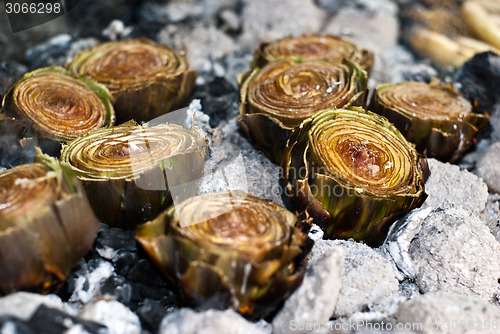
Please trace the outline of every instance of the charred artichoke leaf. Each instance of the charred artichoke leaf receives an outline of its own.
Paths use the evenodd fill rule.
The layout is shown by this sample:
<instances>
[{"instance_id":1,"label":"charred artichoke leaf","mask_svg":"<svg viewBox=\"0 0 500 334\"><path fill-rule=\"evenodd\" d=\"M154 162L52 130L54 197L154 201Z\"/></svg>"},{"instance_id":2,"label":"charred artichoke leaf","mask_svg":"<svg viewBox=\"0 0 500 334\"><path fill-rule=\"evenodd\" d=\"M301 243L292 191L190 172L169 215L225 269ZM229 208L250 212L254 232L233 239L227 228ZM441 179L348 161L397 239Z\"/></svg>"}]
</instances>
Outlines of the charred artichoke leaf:
<instances>
[{"instance_id":1,"label":"charred artichoke leaf","mask_svg":"<svg viewBox=\"0 0 500 334\"><path fill-rule=\"evenodd\" d=\"M158 44L145 38L137 39L103 43L87 50L82 51L76 55L68 66L71 72L76 75L89 77L105 85L111 92L115 100L114 105L116 111L118 124L133 119L139 122L148 121L183 105L187 100L194 87L197 74L189 66L185 56L169 47Z\"/></svg>"},{"instance_id":2,"label":"charred artichoke leaf","mask_svg":"<svg viewBox=\"0 0 500 334\"><path fill-rule=\"evenodd\" d=\"M70 165L83 183L91 204L97 216L104 222L111 225L126 228L133 228L138 224L151 220L170 205L173 200L180 200L193 195L196 188L196 181L202 176L207 145L206 140L199 135L196 128L189 130L174 124L164 124L156 126L138 125L134 122L128 122L123 125L94 131L78 138L64 146L61 152L61 159Z\"/></svg>"},{"instance_id":3,"label":"charred artichoke leaf","mask_svg":"<svg viewBox=\"0 0 500 334\"><path fill-rule=\"evenodd\" d=\"M417 150L422 153L426 151L428 156L444 161L457 162L470 147L477 132L486 125L489 117L485 114L480 114L473 112L472 104L451 86L435 80L428 84L421 82L404 82L396 84L382 84L377 87L371 107L372 110L388 118L405 136L408 140L416 144Z\"/></svg>"},{"instance_id":4,"label":"charred artichoke leaf","mask_svg":"<svg viewBox=\"0 0 500 334\"><path fill-rule=\"evenodd\" d=\"M363 241L372 246L379 245L383 240L391 223L400 215L421 205L425 199L423 170L425 165L419 165L419 156L415 149L387 119L361 108L329 109L320 112L303 121L292 133L284 153L280 180L284 190L284 198L292 210L300 212L304 209L324 231L327 238L353 238L359 241Z\"/></svg>"},{"instance_id":5,"label":"charred artichoke leaf","mask_svg":"<svg viewBox=\"0 0 500 334\"><path fill-rule=\"evenodd\" d=\"M318 111L328 108L352 105L363 105L366 97L366 90L367 74L354 63L347 61L336 63L320 60L301 60L294 57L270 63L261 69L256 69L240 76L241 82L240 94L241 100L240 108L239 123L244 132L252 141L255 146L262 150L271 161L280 164L283 150L291 131L305 119Z\"/></svg>"},{"instance_id":6,"label":"charred artichoke leaf","mask_svg":"<svg viewBox=\"0 0 500 334\"><path fill-rule=\"evenodd\" d=\"M339 36L331 35L306 34L295 37L290 36L271 42L262 43L259 48L255 50L254 59L252 64L252 68L260 68L269 63L283 58L292 57L299 57L305 60L314 60L312 59L326 60L334 62L341 62L346 59L358 64L363 69L370 73L374 62L374 54L370 51L358 48L355 43Z\"/></svg>"},{"instance_id":7,"label":"charred artichoke leaf","mask_svg":"<svg viewBox=\"0 0 500 334\"><path fill-rule=\"evenodd\" d=\"M91 80L83 78L77 78L63 68L57 67L46 67L27 73L12 85L2 101L2 112L9 116L26 121L30 124L30 128L40 137L53 141L64 142L72 140L94 129L112 126L115 121L115 115L112 103L112 97L109 91L103 86Z\"/></svg>"},{"instance_id":8,"label":"charred artichoke leaf","mask_svg":"<svg viewBox=\"0 0 500 334\"><path fill-rule=\"evenodd\" d=\"M269 201L258 198L241 191L215 193L193 197L164 212L154 220L138 227L136 237L155 262L169 278L180 286L183 296L188 304L196 305L209 303L213 307L231 307L248 317L260 317L273 311L279 303L293 292L301 282L304 274L304 267L301 262L311 248L312 242L307 236L307 231L299 227L305 225L310 226L310 220L299 220L295 214Z\"/></svg>"},{"instance_id":9,"label":"charred artichoke leaf","mask_svg":"<svg viewBox=\"0 0 500 334\"><path fill-rule=\"evenodd\" d=\"M74 264L90 249L100 224L93 212L78 180L68 167L46 156L37 157L38 162L18 166L0 173L0 256L0 292L5 294L18 290L32 290L42 292L53 292L65 280Z\"/></svg>"}]
</instances>

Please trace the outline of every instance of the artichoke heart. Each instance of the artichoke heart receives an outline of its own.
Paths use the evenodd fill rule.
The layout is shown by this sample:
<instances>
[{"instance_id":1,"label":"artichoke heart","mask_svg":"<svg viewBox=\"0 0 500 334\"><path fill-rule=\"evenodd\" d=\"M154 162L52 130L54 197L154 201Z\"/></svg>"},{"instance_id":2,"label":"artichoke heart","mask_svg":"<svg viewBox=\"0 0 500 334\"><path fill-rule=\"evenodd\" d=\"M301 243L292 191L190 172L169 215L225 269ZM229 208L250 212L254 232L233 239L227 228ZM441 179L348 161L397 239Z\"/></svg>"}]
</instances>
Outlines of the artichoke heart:
<instances>
[{"instance_id":1,"label":"artichoke heart","mask_svg":"<svg viewBox=\"0 0 500 334\"><path fill-rule=\"evenodd\" d=\"M78 138L64 146L61 152L61 159L70 165L83 183L94 211L101 220L110 225L125 228L133 228L138 224L143 223L154 218L171 204L173 200L181 200L194 194L198 180L203 173L207 142L195 129L189 130L174 124L163 124L155 126L139 125L131 121L119 126L97 130Z\"/></svg>"},{"instance_id":2,"label":"artichoke heart","mask_svg":"<svg viewBox=\"0 0 500 334\"><path fill-rule=\"evenodd\" d=\"M99 227L99 222L93 213L80 183L67 166L61 165L46 156L39 156L37 162L18 166L0 173L0 292L5 294L18 290L32 290L42 292L52 292L66 279L75 263L90 249Z\"/></svg>"},{"instance_id":3,"label":"artichoke heart","mask_svg":"<svg viewBox=\"0 0 500 334\"><path fill-rule=\"evenodd\" d=\"M251 139L255 146L262 150L271 161L279 164L287 140L293 129L305 119L318 111L328 108L341 107L351 105L363 105L366 97L366 87L367 74L354 63L347 61L336 63L320 60L301 60L294 57L270 63L261 69L256 69L240 76L241 87L240 92L241 96L240 113L238 121L245 134Z\"/></svg>"},{"instance_id":4,"label":"artichoke heart","mask_svg":"<svg viewBox=\"0 0 500 334\"><path fill-rule=\"evenodd\" d=\"M298 219L296 215L273 203L253 196L241 191L228 191L193 197L160 214L156 219L137 228L137 239L167 277L179 285L187 303L193 305L208 303L213 307L225 307L230 306L245 316L254 318L263 316L275 310L278 304L291 294L301 282L304 274L304 266L302 261L312 247L312 242L307 236L310 225L310 219Z\"/></svg>"},{"instance_id":5,"label":"artichoke heart","mask_svg":"<svg viewBox=\"0 0 500 334\"><path fill-rule=\"evenodd\" d=\"M83 78L76 78L71 73L60 67L48 67L35 70L26 74L12 85L3 99L2 106L2 112L9 116L28 121L34 131L41 137L60 142L70 141L94 129L112 126L115 121L115 115L113 107L111 94L106 88L91 80Z\"/></svg>"},{"instance_id":6,"label":"artichoke heart","mask_svg":"<svg viewBox=\"0 0 500 334\"><path fill-rule=\"evenodd\" d=\"M314 59L326 60L334 62L341 62L346 59L358 64L363 69L370 73L374 62L374 54L368 50L360 49L352 42L339 36L329 35L306 34L295 37L287 37L271 42L262 43L258 49L256 49L253 62L251 67L262 67L266 64L282 58L293 57L298 57L309 60Z\"/></svg>"},{"instance_id":7,"label":"artichoke heart","mask_svg":"<svg viewBox=\"0 0 500 334\"><path fill-rule=\"evenodd\" d=\"M103 43L92 48L79 52L68 66L75 75L89 77L105 85L111 92L115 100L114 104L118 123L122 123L133 119L139 122L151 120L183 105L187 100L195 85L196 72L190 68L184 55L166 46L157 44L149 39L137 39Z\"/></svg>"},{"instance_id":8,"label":"artichoke heart","mask_svg":"<svg viewBox=\"0 0 500 334\"><path fill-rule=\"evenodd\" d=\"M421 82L404 82L396 84L383 84L378 86L370 109L388 118L403 134L408 140L416 144L417 150L422 153L426 152L427 156L444 161L454 162L458 161L473 143L474 137L478 131L488 123L488 115L475 113L471 103L449 85L443 84L434 80L429 84Z\"/></svg>"},{"instance_id":9,"label":"artichoke heart","mask_svg":"<svg viewBox=\"0 0 500 334\"><path fill-rule=\"evenodd\" d=\"M391 223L399 216L421 205L426 197L424 189L424 177L427 167L423 160L419 166L419 156L415 149L387 119L361 108L329 109L320 112L303 121L292 133L284 153L280 181L284 190L284 198L292 209L299 212L306 211L325 232L326 238L353 238L358 241L363 241L372 246L379 245L385 237Z\"/></svg>"}]
</instances>

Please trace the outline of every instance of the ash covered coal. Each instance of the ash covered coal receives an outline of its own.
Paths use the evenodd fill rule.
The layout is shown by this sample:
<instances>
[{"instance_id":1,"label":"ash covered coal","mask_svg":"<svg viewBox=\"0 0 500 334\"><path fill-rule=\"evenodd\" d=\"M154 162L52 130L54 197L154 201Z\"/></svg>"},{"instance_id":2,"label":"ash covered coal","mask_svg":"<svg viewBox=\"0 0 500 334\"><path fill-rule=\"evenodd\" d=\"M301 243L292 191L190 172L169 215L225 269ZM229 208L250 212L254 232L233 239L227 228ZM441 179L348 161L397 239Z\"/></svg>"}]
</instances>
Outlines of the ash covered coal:
<instances>
[{"instance_id":1,"label":"ash covered coal","mask_svg":"<svg viewBox=\"0 0 500 334\"><path fill-rule=\"evenodd\" d=\"M431 321L442 322L470 317L479 321L498 321L500 290L498 267L494 265L500 256L500 214L497 176L500 171L496 163L500 136L500 90L492 88L498 84L500 68L497 55L489 53L477 55L456 71L440 67L414 53L409 45L401 42L400 6L407 1L376 0L336 1L243 0L161 1L106 1L79 1L85 12L80 19L76 12L51 24L63 25L60 36L48 28L45 35L41 33L43 26L14 37L0 30L0 43L25 39L17 48L9 44L0 64L0 93L4 95L9 85L29 69L56 64L63 64L79 50L92 46L99 41L144 36L180 49L185 48L190 62L200 74L192 98L201 102L196 122L208 135L213 146L207 163L212 176L203 180L203 192L209 192L224 186L214 175L229 150L237 146L245 168L245 185L250 193L282 204L278 183L279 167L271 162L239 133L237 123L239 94L236 76L250 66L253 50L260 42L293 34L316 32L341 34L376 52L375 67L369 83L373 87L378 83L412 80L427 81L436 76L446 82L455 82L466 96L477 101L484 111L491 115L491 128L458 166L431 161L431 171L435 170L428 184L428 207L413 212L395 224L383 246L375 250L353 240L341 241L321 240L321 229L313 228L310 236L317 241L307 266L304 286L288 299L274 317L252 323L233 311L190 309L181 304L178 291L159 271L134 239L133 233L103 225L90 252L76 266L58 294L45 296L20 292L0 298L0 332L27 333L154 333L252 332L269 333L308 332L307 327L323 334L356 322L360 331L369 324L400 324ZM6 151L2 142L10 143L20 135L11 136L5 127L0 136L1 167L7 168L33 159L33 151L13 145ZM241 180L241 171L225 167L227 180ZM437 312L463 302L456 316ZM111 23L115 19L124 24Z\"/></svg>"}]
</instances>

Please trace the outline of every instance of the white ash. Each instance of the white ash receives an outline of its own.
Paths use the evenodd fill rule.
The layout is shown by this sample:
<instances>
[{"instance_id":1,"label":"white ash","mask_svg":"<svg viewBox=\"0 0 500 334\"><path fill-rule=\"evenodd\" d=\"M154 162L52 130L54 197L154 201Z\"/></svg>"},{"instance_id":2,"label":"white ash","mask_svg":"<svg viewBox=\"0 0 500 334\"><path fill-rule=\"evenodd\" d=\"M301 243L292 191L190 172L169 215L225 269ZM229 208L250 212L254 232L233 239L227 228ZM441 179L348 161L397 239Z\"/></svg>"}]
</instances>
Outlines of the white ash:
<instances>
[{"instance_id":1,"label":"white ash","mask_svg":"<svg viewBox=\"0 0 500 334\"><path fill-rule=\"evenodd\" d=\"M96 38L90 37L86 38L83 38L75 40L72 42L67 52L66 53L66 63L69 63L78 52L91 48L98 44L99 41Z\"/></svg>"},{"instance_id":2,"label":"white ash","mask_svg":"<svg viewBox=\"0 0 500 334\"><path fill-rule=\"evenodd\" d=\"M101 284L106 280L113 274L114 270L112 264L106 261L102 261L97 268L89 272L87 268L84 267L81 271L78 271L74 274L78 277L75 283L75 288L69 300L70 302L78 304L81 303L86 304L95 296L99 293Z\"/></svg>"},{"instance_id":3,"label":"white ash","mask_svg":"<svg viewBox=\"0 0 500 334\"><path fill-rule=\"evenodd\" d=\"M345 241L341 240L319 240L315 242L308 261L315 261L321 254L328 253L332 247L343 246L345 253L345 261L344 265L345 269L342 286L336 308L334 313L334 317L343 317L348 316L358 311L388 311L390 306L399 295L398 280L390 262L374 250L364 244L356 242L352 240Z\"/></svg>"},{"instance_id":4,"label":"white ash","mask_svg":"<svg viewBox=\"0 0 500 334\"><path fill-rule=\"evenodd\" d=\"M243 10L242 14L243 24L243 30L238 42L249 52L252 52L261 42L270 41L290 35L318 32L321 28L327 16L325 12L320 10L315 4L313 0L276 0L272 1L264 0L243 0Z\"/></svg>"},{"instance_id":5,"label":"white ash","mask_svg":"<svg viewBox=\"0 0 500 334\"><path fill-rule=\"evenodd\" d=\"M411 242L419 231L425 218L431 213L432 209L433 208L427 207L426 208L414 209L410 214L396 222L390 227L388 234L384 243L380 248L382 253L386 258L390 259L399 282L408 279L414 280L416 278L416 274L409 251Z\"/></svg>"},{"instance_id":6,"label":"white ash","mask_svg":"<svg viewBox=\"0 0 500 334\"><path fill-rule=\"evenodd\" d=\"M481 213L480 217L486 224L489 228L491 232L498 242L500 242L500 194L490 194L486 206L485 210Z\"/></svg>"},{"instance_id":7,"label":"white ash","mask_svg":"<svg viewBox=\"0 0 500 334\"><path fill-rule=\"evenodd\" d=\"M428 162L431 174L425 185L425 190L428 196L424 204L434 208L442 208L461 207L472 212L478 213L484 210L488 196L488 190L486 184L477 176L465 170L460 170L458 166L447 163L443 163L435 159L428 159Z\"/></svg>"},{"instance_id":8,"label":"white ash","mask_svg":"<svg viewBox=\"0 0 500 334\"><path fill-rule=\"evenodd\" d=\"M87 320L91 320L104 325L108 328L107 334L141 334L141 324L138 316L125 306L119 302L114 300L108 300L101 298L94 299L89 303L84 306L78 316Z\"/></svg>"},{"instance_id":9,"label":"white ash","mask_svg":"<svg viewBox=\"0 0 500 334\"><path fill-rule=\"evenodd\" d=\"M183 308L166 316L163 320L157 334L211 334L215 333L222 334L245 334L249 333L262 334L270 334L267 328L260 327L256 324L250 322L234 311L229 309L224 311L211 309L203 312L197 312L188 308Z\"/></svg>"},{"instance_id":10,"label":"white ash","mask_svg":"<svg viewBox=\"0 0 500 334\"><path fill-rule=\"evenodd\" d=\"M116 41L120 39L124 39L130 35L133 29L133 28L129 26L125 26L125 24L120 20L112 20L109 25L103 30L102 35L108 38L112 41Z\"/></svg>"},{"instance_id":11,"label":"white ash","mask_svg":"<svg viewBox=\"0 0 500 334\"><path fill-rule=\"evenodd\" d=\"M436 209L426 217L410 246L410 254L417 277L416 282L422 292L444 291L481 297L487 301L493 301L499 293L500 265L500 245L495 239L485 224L475 214L460 208L451 208L449 209Z\"/></svg>"},{"instance_id":12,"label":"white ash","mask_svg":"<svg viewBox=\"0 0 500 334\"><path fill-rule=\"evenodd\" d=\"M9 316L14 316L22 320L29 320L35 312L42 304L48 307L71 313L73 313L72 309L63 302L60 297L52 294L48 295L41 295L36 293L26 292L17 292L8 295L0 299L0 317Z\"/></svg>"},{"instance_id":13,"label":"white ash","mask_svg":"<svg viewBox=\"0 0 500 334\"><path fill-rule=\"evenodd\" d=\"M500 309L497 307L479 298L471 296L449 293L451 292L430 292L399 305L396 315L396 319L403 324L417 324L421 325L420 332L425 333L477 333L481 332L490 333L498 333L498 326L493 325L500 323Z\"/></svg>"},{"instance_id":14,"label":"white ash","mask_svg":"<svg viewBox=\"0 0 500 334\"><path fill-rule=\"evenodd\" d=\"M486 153L478 160L477 165L477 173L484 181L487 185L490 191L495 193L500 194L500 141L490 146Z\"/></svg>"},{"instance_id":15,"label":"white ash","mask_svg":"<svg viewBox=\"0 0 500 334\"><path fill-rule=\"evenodd\" d=\"M321 257L315 259L307 264L306 273L303 281L301 285L286 301L283 307L278 313L273 320L274 334L302 333L306 333L307 324L322 324L327 322L331 318L336 306L343 280L344 272L344 249L338 246L329 249L327 253Z\"/></svg>"}]
</instances>

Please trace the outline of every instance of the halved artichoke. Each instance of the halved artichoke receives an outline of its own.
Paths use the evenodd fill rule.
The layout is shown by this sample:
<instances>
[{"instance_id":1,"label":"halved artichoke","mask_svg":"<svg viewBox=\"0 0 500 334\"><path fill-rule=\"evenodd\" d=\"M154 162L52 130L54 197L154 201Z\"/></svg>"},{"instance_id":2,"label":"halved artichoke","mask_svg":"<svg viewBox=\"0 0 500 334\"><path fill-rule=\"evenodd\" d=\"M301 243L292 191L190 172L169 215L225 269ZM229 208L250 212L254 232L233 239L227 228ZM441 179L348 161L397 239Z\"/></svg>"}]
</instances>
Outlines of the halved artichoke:
<instances>
[{"instance_id":1,"label":"halved artichoke","mask_svg":"<svg viewBox=\"0 0 500 334\"><path fill-rule=\"evenodd\" d=\"M106 88L91 80L83 78L76 78L71 73L60 67L48 67L35 70L26 74L12 85L3 99L2 106L2 112L9 116L28 121L36 134L43 138L60 142L66 142L97 128L108 127L113 125L115 121L115 116L112 104L112 96Z\"/></svg>"},{"instance_id":2,"label":"halved artichoke","mask_svg":"<svg viewBox=\"0 0 500 334\"><path fill-rule=\"evenodd\" d=\"M341 62L345 59L356 63L370 74L374 61L374 54L367 50L358 48L355 43L339 36L329 35L307 34L294 37L290 36L271 42L262 43L255 53L251 68L262 67L268 63L284 58L291 57L299 57L305 60L319 59L320 60L326 60L334 62Z\"/></svg>"},{"instance_id":3,"label":"halved artichoke","mask_svg":"<svg viewBox=\"0 0 500 334\"><path fill-rule=\"evenodd\" d=\"M240 89L241 101L238 121L245 134L251 139L255 146L262 150L270 160L276 163L280 163L284 147L291 131L305 119L317 112L326 108L339 107L351 105L363 105L366 97L366 91L367 73L352 62L335 63L319 60L302 61L299 59L290 58L270 63L262 68L240 75Z\"/></svg>"},{"instance_id":4,"label":"halved artichoke","mask_svg":"<svg viewBox=\"0 0 500 334\"><path fill-rule=\"evenodd\" d=\"M55 160L41 156L36 163L21 165L0 173L0 292L5 294L18 290L34 290L44 292L53 291L67 276L73 266L91 247L99 227L99 222L93 213L79 182L67 166L59 165Z\"/></svg>"},{"instance_id":5,"label":"halved artichoke","mask_svg":"<svg viewBox=\"0 0 500 334\"><path fill-rule=\"evenodd\" d=\"M408 140L416 144L417 150L422 153L426 152L428 156L444 161L457 162L473 143L474 137L478 131L486 125L489 117L485 114L474 113L471 103L451 86L434 81L429 84L422 82L405 82L394 84L384 84L377 87L370 109L388 118L405 136Z\"/></svg>"},{"instance_id":6,"label":"halved artichoke","mask_svg":"<svg viewBox=\"0 0 500 334\"><path fill-rule=\"evenodd\" d=\"M126 228L130 228L154 218L171 204L173 200L181 200L194 194L196 182L202 175L207 145L206 140L199 135L196 129L188 130L179 125L167 124L150 127L148 125L140 126L133 122L129 122L120 126L97 130L74 140L63 147L60 158L70 165L83 183L91 204L97 216L104 222L111 225Z\"/></svg>"},{"instance_id":7,"label":"halved artichoke","mask_svg":"<svg viewBox=\"0 0 500 334\"><path fill-rule=\"evenodd\" d=\"M185 56L170 48L147 39L137 39L103 43L90 49L79 52L68 66L71 71L76 75L89 77L107 86L115 100L114 104L118 123L122 123L132 119L138 121L148 121L183 105L187 100L195 85L196 72L188 66Z\"/></svg>"},{"instance_id":8,"label":"halved artichoke","mask_svg":"<svg viewBox=\"0 0 500 334\"><path fill-rule=\"evenodd\" d=\"M426 197L424 189L424 173L427 169L426 164L419 165L419 157L415 149L387 119L360 108L328 109L316 114L307 119L293 131L284 153L280 182L284 190L284 198L293 210L300 212L305 210L324 231L327 238L353 238L373 246L378 245L383 241L390 225L397 217L421 205Z\"/></svg>"},{"instance_id":9,"label":"halved artichoke","mask_svg":"<svg viewBox=\"0 0 500 334\"><path fill-rule=\"evenodd\" d=\"M179 285L188 304L197 305L207 303L213 307L225 307L230 306L247 317L260 317L273 311L279 303L293 292L301 282L304 274L303 259L312 246L312 242L307 236L310 225L310 219L299 220L296 215L273 203L250 195L241 191L215 193L193 197L163 213L156 219L143 225L138 228L136 238L164 273L168 277Z\"/></svg>"}]
</instances>

